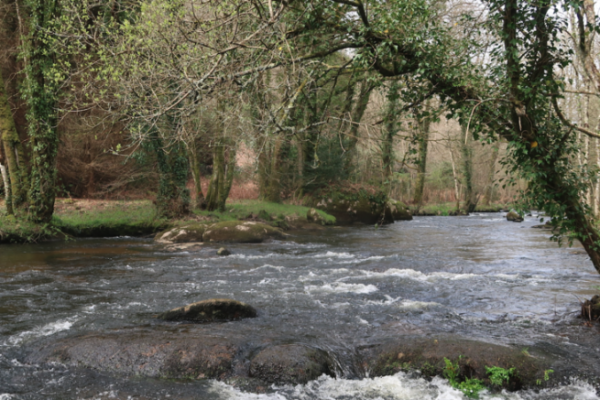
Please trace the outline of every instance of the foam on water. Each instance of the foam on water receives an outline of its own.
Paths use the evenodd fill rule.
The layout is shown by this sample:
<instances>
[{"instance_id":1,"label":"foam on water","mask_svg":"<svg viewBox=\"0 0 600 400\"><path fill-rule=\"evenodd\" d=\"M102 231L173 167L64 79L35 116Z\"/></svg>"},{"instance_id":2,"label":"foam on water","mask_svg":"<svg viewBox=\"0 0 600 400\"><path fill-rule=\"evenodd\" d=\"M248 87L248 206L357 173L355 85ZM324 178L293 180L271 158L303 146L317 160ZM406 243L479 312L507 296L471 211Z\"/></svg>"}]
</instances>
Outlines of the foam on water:
<instances>
[{"instance_id":1,"label":"foam on water","mask_svg":"<svg viewBox=\"0 0 600 400\"><path fill-rule=\"evenodd\" d=\"M58 332L70 329L75 321L65 320L60 320L55 322L47 324L41 327L37 327L31 330L22 332L18 335L12 336L8 339L8 343L14 346L19 345L25 341L36 338L51 335Z\"/></svg>"},{"instance_id":2,"label":"foam on water","mask_svg":"<svg viewBox=\"0 0 600 400\"><path fill-rule=\"evenodd\" d=\"M341 282L337 282L332 284L327 284L320 286L312 286L312 285L305 287L305 291L310 293L315 292L338 293L350 293L365 294L372 293L378 291L377 287L373 285L357 284L349 284Z\"/></svg>"},{"instance_id":3,"label":"foam on water","mask_svg":"<svg viewBox=\"0 0 600 400\"><path fill-rule=\"evenodd\" d=\"M451 387L445 379L435 378L430 382L420 378L412 378L403 372L392 376L358 380L337 379L326 376L322 376L317 380L304 385L273 387L275 393L259 394L243 392L221 382L213 382L210 391L222 399L239 400L303 400L316 399L339 400L464 400L468 399L463 393ZM512 393L503 392L494 394L487 392L480 393L480 400L599 400L592 386L581 382L574 382L569 385L551 389L542 390L538 392L528 391Z\"/></svg>"}]
</instances>

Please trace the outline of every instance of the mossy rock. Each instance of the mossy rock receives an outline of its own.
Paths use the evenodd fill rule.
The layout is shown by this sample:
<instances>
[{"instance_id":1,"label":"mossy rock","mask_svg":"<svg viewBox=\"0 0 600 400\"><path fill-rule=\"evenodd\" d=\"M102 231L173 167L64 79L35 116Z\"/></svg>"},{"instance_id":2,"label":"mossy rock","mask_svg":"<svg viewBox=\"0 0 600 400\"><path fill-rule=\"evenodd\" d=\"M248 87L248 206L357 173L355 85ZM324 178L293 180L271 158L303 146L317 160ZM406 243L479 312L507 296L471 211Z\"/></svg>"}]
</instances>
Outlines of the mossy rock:
<instances>
[{"instance_id":1,"label":"mossy rock","mask_svg":"<svg viewBox=\"0 0 600 400\"><path fill-rule=\"evenodd\" d=\"M327 190L316 193L306 197L304 202L306 206L316 208L334 216L339 224L349 224L360 223L372 225L375 224L385 224L394 222L391 212L386 212L386 204L389 199L383 192L370 193L361 189L358 190L335 187Z\"/></svg>"},{"instance_id":2,"label":"mossy rock","mask_svg":"<svg viewBox=\"0 0 600 400\"><path fill-rule=\"evenodd\" d=\"M524 219L515 211L513 210L506 215L507 220L509 221L516 222L523 222Z\"/></svg>"},{"instance_id":3,"label":"mossy rock","mask_svg":"<svg viewBox=\"0 0 600 400\"><path fill-rule=\"evenodd\" d=\"M183 307L179 307L158 315L158 319L169 321L185 321L201 323L210 322L218 322L236 320L247 318L254 318L257 314L256 310L251 306L242 302L230 299L209 299L187 305Z\"/></svg>"},{"instance_id":4,"label":"mossy rock","mask_svg":"<svg viewBox=\"0 0 600 400\"><path fill-rule=\"evenodd\" d=\"M210 225L203 234L203 241L208 242L224 242L247 243L260 243L267 239L280 239L284 238L284 234L281 229L276 228L269 225L253 221L226 221Z\"/></svg>"},{"instance_id":5,"label":"mossy rock","mask_svg":"<svg viewBox=\"0 0 600 400\"><path fill-rule=\"evenodd\" d=\"M194 223L174 228L158 233L155 237L155 241L161 243L178 243L203 242L203 236L207 228L207 224L202 224Z\"/></svg>"},{"instance_id":6,"label":"mossy rock","mask_svg":"<svg viewBox=\"0 0 600 400\"><path fill-rule=\"evenodd\" d=\"M400 220L412 220L413 216L410 210L407 205L402 202L393 199L389 199L386 203L386 207L385 211L387 216L395 221Z\"/></svg>"},{"instance_id":7,"label":"mossy rock","mask_svg":"<svg viewBox=\"0 0 600 400\"><path fill-rule=\"evenodd\" d=\"M519 390L526 387L537 387L539 380L544 380L545 372L549 369L552 362L541 354L532 354L525 349L448 336L435 338L405 337L401 343L392 343L370 350L373 355L369 364L372 376L381 376L390 375L402 370L419 370L426 376L442 376L446 365L444 358L457 363L460 369L460 379L467 377L480 379L488 386L492 386L487 372L486 367L500 367L506 369L515 368L515 373L508 382L504 382L503 388L510 390Z\"/></svg>"},{"instance_id":8,"label":"mossy rock","mask_svg":"<svg viewBox=\"0 0 600 400\"><path fill-rule=\"evenodd\" d=\"M268 384L304 384L319 377L324 374L334 377L328 355L325 351L308 347L300 344L289 344L269 347L259 352L251 361L249 373L250 377L259 379Z\"/></svg>"}]
</instances>

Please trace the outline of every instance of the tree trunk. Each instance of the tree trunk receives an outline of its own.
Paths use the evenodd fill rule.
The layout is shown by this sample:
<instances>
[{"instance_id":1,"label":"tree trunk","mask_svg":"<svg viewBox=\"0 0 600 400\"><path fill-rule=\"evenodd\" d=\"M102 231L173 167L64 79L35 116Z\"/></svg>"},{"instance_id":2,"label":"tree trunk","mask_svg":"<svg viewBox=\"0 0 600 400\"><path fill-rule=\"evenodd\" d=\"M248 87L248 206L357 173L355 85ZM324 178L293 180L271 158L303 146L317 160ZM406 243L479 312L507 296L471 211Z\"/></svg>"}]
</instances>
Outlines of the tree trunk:
<instances>
[{"instance_id":1,"label":"tree trunk","mask_svg":"<svg viewBox=\"0 0 600 400\"><path fill-rule=\"evenodd\" d=\"M2 177L4 185L5 200L5 204L7 212L7 215L13 215L14 213L12 205L12 197L10 193L10 184L8 174L6 168L3 164L0 164L0 173Z\"/></svg>"},{"instance_id":2,"label":"tree trunk","mask_svg":"<svg viewBox=\"0 0 600 400\"><path fill-rule=\"evenodd\" d=\"M428 149L428 143L430 130L431 118L427 116L428 117L418 117L417 122L418 146L417 176L413 201L417 208L417 210L421 207L423 200L423 196L426 173L426 165Z\"/></svg>"},{"instance_id":3,"label":"tree trunk","mask_svg":"<svg viewBox=\"0 0 600 400\"><path fill-rule=\"evenodd\" d=\"M194 183L195 199L194 208L201 211L205 206L205 200L201 184L201 165L200 160L198 156L198 152L194 145L193 146L188 147L188 156L190 164L190 168L192 176Z\"/></svg>"},{"instance_id":4,"label":"tree trunk","mask_svg":"<svg viewBox=\"0 0 600 400\"><path fill-rule=\"evenodd\" d=\"M51 40L47 33L53 23L59 18L60 8L57 1L32 0L30 11L30 25L31 39L25 47L26 51L26 83L28 106L29 135L31 148L31 184L29 192L30 208L30 218L34 223L49 223L53 215L56 193L56 157L58 149L57 118L56 104L60 82L56 81L53 71L55 56L50 44Z\"/></svg>"},{"instance_id":5,"label":"tree trunk","mask_svg":"<svg viewBox=\"0 0 600 400\"><path fill-rule=\"evenodd\" d=\"M453 177L455 193L456 205L456 213L458 214L460 211L460 197L459 182L455 164L454 156L451 148L449 145L450 158L451 156L451 162Z\"/></svg>"},{"instance_id":6,"label":"tree trunk","mask_svg":"<svg viewBox=\"0 0 600 400\"><path fill-rule=\"evenodd\" d=\"M586 127L590 128L594 131L597 131L600 126L600 99L596 96L588 96L587 113L587 122ZM598 167L598 158L599 154L598 149L598 139L594 138L588 137L588 145L587 158L588 168L592 171L597 171ZM596 218L598 215L598 204L599 200L597 196L598 180L597 182L597 175L589 184L589 204L593 214ZM593 90L590 84L590 90Z\"/></svg>"},{"instance_id":7,"label":"tree trunk","mask_svg":"<svg viewBox=\"0 0 600 400\"><path fill-rule=\"evenodd\" d=\"M221 180L223 177L225 168L224 151L224 145L220 142L214 145L213 166L213 171L206 198L206 209L209 211L216 211L219 207L219 190L222 185Z\"/></svg>"},{"instance_id":8,"label":"tree trunk","mask_svg":"<svg viewBox=\"0 0 600 400\"><path fill-rule=\"evenodd\" d=\"M488 175L488 184L485 191L483 199L483 204L487 206L491 204L493 197L493 193L495 184L494 180L495 174L496 162L498 157L500 145L500 141L498 140L493 143L491 147L491 152L490 169Z\"/></svg>"},{"instance_id":9,"label":"tree trunk","mask_svg":"<svg viewBox=\"0 0 600 400\"><path fill-rule=\"evenodd\" d=\"M383 174L383 183L391 186L391 180L393 172L393 168L395 160L393 147L394 139L396 132L396 126L398 98L399 98L398 93L399 87L397 82L393 82L389 89L387 97L387 105L384 120L384 129L381 146Z\"/></svg>"},{"instance_id":10,"label":"tree trunk","mask_svg":"<svg viewBox=\"0 0 600 400\"><path fill-rule=\"evenodd\" d=\"M228 156L228 161L226 167L226 171L220 179L220 184L218 200L218 210L224 213L227 198L228 198L233 181L236 163L236 149L233 144L229 143Z\"/></svg>"},{"instance_id":11,"label":"tree trunk","mask_svg":"<svg viewBox=\"0 0 600 400\"><path fill-rule=\"evenodd\" d=\"M10 178L11 189L7 197L10 201L11 206L17 208L26 202L27 186L27 171L25 161L25 155L15 125L10 105L7 97L4 82L0 71L0 139L3 145L5 156Z\"/></svg>"},{"instance_id":12,"label":"tree trunk","mask_svg":"<svg viewBox=\"0 0 600 400\"><path fill-rule=\"evenodd\" d=\"M474 198L473 183L472 177L473 173L472 166L472 152L470 146L470 135L467 135L466 126L467 125L461 124L461 137L459 141L460 145L462 160L462 169L464 180L463 184L465 189L464 198L465 196L464 207L464 212L467 214L471 213L475 210L476 202Z\"/></svg>"},{"instance_id":13,"label":"tree trunk","mask_svg":"<svg viewBox=\"0 0 600 400\"><path fill-rule=\"evenodd\" d=\"M347 175L351 176L355 167L357 156L357 145L359 137L359 129L361 121L368 105L371 93L375 86L366 79L362 81L359 95L355 106L351 116L351 124L348 135L348 142L346 151L344 167Z\"/></svg>"}]
</instances>

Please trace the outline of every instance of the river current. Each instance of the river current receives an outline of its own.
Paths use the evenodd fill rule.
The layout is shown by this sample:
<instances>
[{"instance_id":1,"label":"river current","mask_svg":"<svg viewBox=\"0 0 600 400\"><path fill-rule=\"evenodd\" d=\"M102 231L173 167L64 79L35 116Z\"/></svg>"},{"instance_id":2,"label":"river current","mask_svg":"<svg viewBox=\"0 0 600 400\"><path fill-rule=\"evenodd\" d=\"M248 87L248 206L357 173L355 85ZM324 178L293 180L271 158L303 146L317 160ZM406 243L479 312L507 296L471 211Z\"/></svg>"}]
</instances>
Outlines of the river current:
<instances>
[{"instance_id":1,"label":"river current","mask_svg":"<svg viewBox=\"0 0 600 400\"><path fill-rule=\"evenodd\" d=\"M350 227L295 233L286 240L260 244L228 246L233 254L227 257L216 257L216 247L207 245L198 251L168 252L150 240L129 238L76 240L70 242L0 247L0 400L37 399L247 399L251 400L322 399L340 400L463 399L463 395L439 377L429 382L415 374L398 373L392 376L373 378L353 365L354 348L373 344L398 334L429 335L445 333L494 343L540 347L569 360L590 376L596 376L600 362L600 329L587 326L578 317L580 302L598 292L600 278L581 247L557 247L546 230L530 228L540 221L530 217L522 224L507 222L502 214L477 214L464 217L423 217L382 227ZM248 334L274 332L294 343L302 343L339 354L336 378L324 376L305 385L272 386L264 394L249 393L214 380L178 381L114 376L93 370L71 369L61 364L29 365L22 362L27 346L40 340L49 340L86 332L102 332L117 328L152 324L156 313L197 301L212 298L233 298L253 305L259 312L259 318L214 325L220 336L242 331ZM511 393L483 393L482 399L598 399L596 384L581 378L567 380L552 388Z\"/></svg>"}]
</instances>

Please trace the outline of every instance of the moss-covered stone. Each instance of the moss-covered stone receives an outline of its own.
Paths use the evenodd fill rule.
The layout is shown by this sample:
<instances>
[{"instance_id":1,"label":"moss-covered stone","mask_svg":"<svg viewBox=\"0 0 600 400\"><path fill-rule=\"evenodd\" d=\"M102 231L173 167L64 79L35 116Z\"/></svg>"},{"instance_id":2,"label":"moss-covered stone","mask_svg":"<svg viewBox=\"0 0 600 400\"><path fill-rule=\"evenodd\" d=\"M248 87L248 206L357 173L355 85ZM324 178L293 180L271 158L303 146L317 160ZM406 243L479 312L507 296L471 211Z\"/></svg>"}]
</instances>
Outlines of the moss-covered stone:
<instances>
[{"instance_id":1,"label":"moss-covered stone","mask_svg":"<svg viewBox=\"0 0 600 400\"><path fill-rule=\"evenodd\" d=\"M389 199L385 193L375 191L372 193L362 189L332 187L313 194L305 198L305 205L309 207L313 207L326 212L336 218L337 223L342 224L364 223L365 224L380 224L393 223L393 218L391 212L386 212L386 204Z\"/></svg>"},{"instance_id":2,"label":"moss-covered stone","mask_svg":"<svg viewBox=\"0 0 600 400\"><path fill-rule=\"evenodd\" d=\"M523 222L523 219L516 211L512 210L506 216L507 220L509 221L516 222Z\"/></svg>"},{"instance_id":3,"label":"moss-covered stone","mask_svg":"<svg viewBox=\"0 0 600 400\"><path fill-rule=\"evenodd\" d=\"M226 221L210 225L204 233L202 238L206 242L225 242L248 243L260 243L267 239L280 239L284 237L282 230L265 224L253 221Z\"/></svg>"},{"instance_id":4,"label":"moss-covered stone","mask_svg":"<svg viewBox=\"0 0 600 400\"><path fill-rule=\"evenodd\" d=\"M508 382L504 382L504 389L518 390L524 387L535 387L539 380L544 380L546 372L550 367L551 361L540 354L532 354L528 350L449 336L433 338L411 337L404 337L401 343L393 343L374 349L370 349L372 356L365 356L369 361L371 372L373 376L391 375L401 370L420 370L425 376L443 376L445 365L444 357L453 362L458 362L461 378L467 377L480 379L488 386L492 386L485 367L500 367L506 369L515 368L515 373Z\"/></svg>"},{"instance_id":5,"label":"moss-covered stone","mask_svg":"<svg viewBox=\"0 0 600 400\"><path fill-rule=\"evenodd\" d=\"M257 314L256 310L251 306L242 302L230 299L209 299L176 308L161 314L156 318L168 321L185 321L201 323L237 320L245 318L254 318Z\"/></svg>"},{"instance_id":6,"label":"moss-covered stone","mask_svg":"<svg viewBox=\"0 0 600 400\"><path fill-rule=\"evenodd\" d=\"M412 220L413 218L412 214L410 210L407 205L399 201L393 199L389 199L386 203L385 209L387 216L395 221L400 220Z\"/></svg>"}]
</instances>

